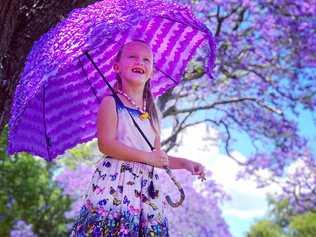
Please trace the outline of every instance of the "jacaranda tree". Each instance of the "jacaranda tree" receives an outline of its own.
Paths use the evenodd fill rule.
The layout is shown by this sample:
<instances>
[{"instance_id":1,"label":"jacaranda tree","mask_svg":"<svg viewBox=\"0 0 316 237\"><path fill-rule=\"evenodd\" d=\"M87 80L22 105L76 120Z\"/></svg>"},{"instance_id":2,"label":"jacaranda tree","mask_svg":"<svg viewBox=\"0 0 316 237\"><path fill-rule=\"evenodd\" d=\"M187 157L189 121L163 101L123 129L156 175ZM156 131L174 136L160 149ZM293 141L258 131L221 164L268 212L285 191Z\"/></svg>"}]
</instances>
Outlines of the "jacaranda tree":
<instances>
[{"instance_id":1,"label":"jacaranda tree","mask_svg":"<svg viewBox=\"0 0 316 237\"><path fill-rule=\"evenodd\" d=\"M310 210L315 211L315 155L311 149L313 143L299 132L298 119L303 111L313 113L316 102L316 53L316 14L316 5L314 0L301 1L297 0L256 0L252 1L246 0L178 0L190 5L198 17L204 21L214 34L217 44L217 59L212 80L205 80L202 57L196 57L185 75L184 83L162 96L158 101L165 122L171 124L173 133L162 142L164 150L169 151L179 144L179 134L186 128L201 123L208 123L220 132L221 144L225 147L227 155L243 167L240 177L254 177L260 186L266 186L275 183L281 185L284 197L297 207L297 212L301 213ZM5 33L1 35L0 76L1 96L0 105L2 109L0 119L2 127L7 122L14 89L26 55L31 43L39 37L38 32L43 33L74 7L84 5L93 1L65 1L52 4L50 1L29 1L25 3L14 1L4 1L0 22L6 22ZM234 141L241 135L248 141L250 154L245 161L238 160L230 153L234 147ZM289 175L289 169L302 162L307 165L307 169L298 169ZM216 187L214 183L209 189ZM51 17L41 17L46 14Z\"/></svg>"}]
</instances>

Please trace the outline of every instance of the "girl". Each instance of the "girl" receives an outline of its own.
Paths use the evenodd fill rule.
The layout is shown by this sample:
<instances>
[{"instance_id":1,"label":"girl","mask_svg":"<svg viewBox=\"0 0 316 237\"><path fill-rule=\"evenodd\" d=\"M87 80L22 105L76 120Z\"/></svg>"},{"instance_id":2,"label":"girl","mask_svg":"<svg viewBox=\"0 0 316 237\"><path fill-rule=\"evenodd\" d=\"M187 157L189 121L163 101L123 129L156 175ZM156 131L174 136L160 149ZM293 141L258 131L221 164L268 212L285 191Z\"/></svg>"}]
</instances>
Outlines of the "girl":
<instances>
[{"instance_id":1,"label":"girl","mask_svg":"<svg viewBox=\"0 0 316 237\"><path fill-rule=\"evenodd\" d=\"M122 47L117 56L114 65L114 70L117 74L117 81L115 88L119 99L111 95L105 96L100 105L97 121L97 133L99 150L107 156L98 162L96 170L92 178L91 186L85 196L85 201L78 219L73 228L71 236L129 236L133 237L146 236L168 236L168 225L164 210L166 205L162 191L159 184L159 175L152 171L152 167L178 169L185 169L203 179L205 170L201 164L181 158L170 156L160 149L160 125L157 110L150 89L150 78L153 73L153 54L149 46L144 42L138 40L129 42ZM152 151L133 123L130 114L132 116L151 143L156 149ZM148 186L151 181L155 184L155 196L148 194Z\"/></svg>"}]
</instances>

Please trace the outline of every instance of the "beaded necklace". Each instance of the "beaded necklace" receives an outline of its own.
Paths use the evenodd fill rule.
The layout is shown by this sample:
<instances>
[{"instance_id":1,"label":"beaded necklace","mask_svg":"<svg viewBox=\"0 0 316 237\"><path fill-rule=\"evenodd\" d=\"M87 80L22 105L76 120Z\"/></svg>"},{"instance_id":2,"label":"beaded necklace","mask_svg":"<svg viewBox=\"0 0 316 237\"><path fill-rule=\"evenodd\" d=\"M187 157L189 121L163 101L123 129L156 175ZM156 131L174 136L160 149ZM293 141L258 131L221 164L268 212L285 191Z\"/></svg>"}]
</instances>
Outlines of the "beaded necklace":
<instances>
[{"instance_id":1,"label":"beaded necklace","mask_svg":"<svg viewBox=\"0 0 316 237\"><path fill-rule=\"evenodd\" d=\"M135 108L141 112L141 115L139 116L141 120L150 119L150 115L149 114L146 110L146 100L145 100L143 105L143 109L140 108L126 93L121 90L117 90L117 93L123 95Z\"/></svg>"}]
</instances>

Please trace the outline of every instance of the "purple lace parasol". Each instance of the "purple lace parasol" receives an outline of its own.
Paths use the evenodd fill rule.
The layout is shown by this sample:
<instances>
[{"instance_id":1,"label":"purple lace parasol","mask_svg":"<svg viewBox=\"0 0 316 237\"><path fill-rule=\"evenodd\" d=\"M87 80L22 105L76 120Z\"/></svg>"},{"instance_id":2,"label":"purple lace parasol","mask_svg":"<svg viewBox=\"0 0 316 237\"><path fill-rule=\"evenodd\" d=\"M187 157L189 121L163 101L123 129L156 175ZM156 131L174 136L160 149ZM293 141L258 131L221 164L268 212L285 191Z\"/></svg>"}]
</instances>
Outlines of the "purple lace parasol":
<instances>
[{"instance_id":1,"label":"purple lace parasol","mask_svg":"<svg viewBox=\"0 0 316 237\"><path fill-rule=\"evenodd\" d=\"M91 56L111 85L115 84L115 76L112 65L115 56L122 45L134 39L139 39L148 43L154 52L154 76L151 80L152 93L156 97L161 95L169 89L180 83L187 65L199 48L207 52L208 56L205 67L207 74L211 77L215 56L215 43L211 33L206 26L195 18L188 7L171 2L166 2L159 0L144 1L138 0L99 1L83 9L74 9L69 16L35 42L32 49L27 58L23 72L14 97L11 118L9 122L9 143L8 150L9 154L24 151L40 156L48 160L53 160L58 155L80 143L86 142L96 137L96 118L99 105L108 88L104 81L87 58L86 53Z\"/></svg>"}]
</instances>

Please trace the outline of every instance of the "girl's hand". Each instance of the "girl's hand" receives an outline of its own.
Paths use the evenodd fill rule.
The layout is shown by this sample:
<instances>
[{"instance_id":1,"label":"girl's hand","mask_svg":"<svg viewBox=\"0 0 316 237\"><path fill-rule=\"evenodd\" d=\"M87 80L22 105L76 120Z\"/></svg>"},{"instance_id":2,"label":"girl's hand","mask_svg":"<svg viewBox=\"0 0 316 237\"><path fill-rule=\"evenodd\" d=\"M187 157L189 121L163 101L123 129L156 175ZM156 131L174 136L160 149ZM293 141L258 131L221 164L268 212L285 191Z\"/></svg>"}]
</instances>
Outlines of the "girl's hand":
<instances>
[{"instance_id":1,"label":"girl's hand","mask_svg":"<svg viewBox=\"0 0 316 237\"><path fill-rule=\"evenodd\" d=\"M149 164L159 168L162 168L169 167L169 163L168 156L163 150L159 150L155 149L150 153L148 160Z\"/></svg>"},{"instance_id":2,"label":"girl's hand","mask_svg":"<svg viewBox=\"0 0 316 237\"><path fill-rule=\"evenodd\" d=\"M191 172L192 175L197 175L200 177L197 177L203 181L206 180L205 175L205 169L203 165L197 162L192 161L190 160L186 160L184 165L186 170L187 169L190 173Z\"/></svg>"}]
</instances>

